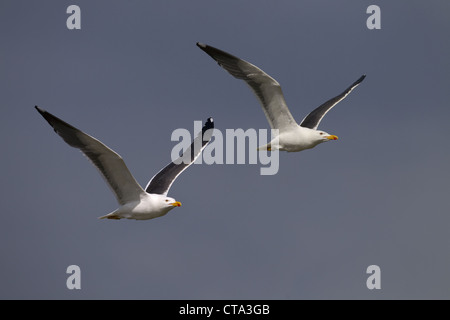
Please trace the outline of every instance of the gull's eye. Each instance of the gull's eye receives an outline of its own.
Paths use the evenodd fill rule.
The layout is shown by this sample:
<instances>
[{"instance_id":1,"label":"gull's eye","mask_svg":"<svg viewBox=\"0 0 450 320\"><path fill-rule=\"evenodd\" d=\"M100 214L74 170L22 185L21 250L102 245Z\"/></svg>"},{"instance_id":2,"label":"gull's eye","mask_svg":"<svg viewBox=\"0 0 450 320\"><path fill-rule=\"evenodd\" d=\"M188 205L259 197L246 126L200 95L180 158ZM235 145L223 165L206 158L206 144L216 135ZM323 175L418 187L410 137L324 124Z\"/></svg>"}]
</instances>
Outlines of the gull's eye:
<instances>
[{"instance_id":1,"label":"gull's eye","mask_svg":"<svg viewBox=\"0 0 450 320\"><path fill-rule=\"evenodd\" d=\"M320 135L323 135L323 132L320 132Z\"/></svg>"},{"instance_id":2,"label":"gull's eye","mask_svg":"<svg viewBox=\"0 0 450 320\"><path fill-rule=\"evenodd\" d=\"M167 200L166 198L165 202L169 202L168 198Z\"/></svg>"}]
</instances>

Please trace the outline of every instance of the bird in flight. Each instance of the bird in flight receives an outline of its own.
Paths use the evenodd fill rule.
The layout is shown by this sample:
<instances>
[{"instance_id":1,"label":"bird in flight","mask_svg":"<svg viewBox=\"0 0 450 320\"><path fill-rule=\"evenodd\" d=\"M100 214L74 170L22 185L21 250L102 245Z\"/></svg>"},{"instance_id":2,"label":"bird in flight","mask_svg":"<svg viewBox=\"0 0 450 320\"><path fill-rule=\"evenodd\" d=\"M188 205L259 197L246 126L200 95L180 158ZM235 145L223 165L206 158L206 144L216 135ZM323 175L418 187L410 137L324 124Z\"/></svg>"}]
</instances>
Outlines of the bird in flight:
<instances>
[{"instance_id":1,"label":"bird in flight","mask_svg":"<svg viewBox=\"0 0 450 320\"><path fill-rule=\"evenodd\" d=\"M211 57L223 68L236 78L245 81L256 95L261 105L265 115L272 129L278 129L278 135L271 141L267 144L259 147L258 150L278 150L290 152L296 152L312 148L321 143L339 139L336 135L329 134L321 130L318 130L319 123L328 111L341 101L367 77L363 75L339 95L327 101L312 111L298 125L288 108L283 95L281 87L277 81L259 68L252 64L226 52L208 45L198 42L197 46Z\"/></svg>"},{"instance_id":2,"label":"bird in flight","mask_svg":"<svg viewBox=\"0 0 450 320\"><path fill-rule=\"evenodd\" d=\"M168 164L151 179L144 190L131 174L121 156L98 140L67 123L48 112L36 106L37 110L52 127L57 134L68 144L72 147L77 148L93 163L112 190L120 206L114 211L99 218L114 219L127 219L146 220L156 218L166 214L175 207L180 207L181 203L170 197L167 194L173 182L185 169L191 165L210 141L213 133L214 123L212 118L208 118L201 131L187 150L177 159Z\"/></svg>"}]
</instances>

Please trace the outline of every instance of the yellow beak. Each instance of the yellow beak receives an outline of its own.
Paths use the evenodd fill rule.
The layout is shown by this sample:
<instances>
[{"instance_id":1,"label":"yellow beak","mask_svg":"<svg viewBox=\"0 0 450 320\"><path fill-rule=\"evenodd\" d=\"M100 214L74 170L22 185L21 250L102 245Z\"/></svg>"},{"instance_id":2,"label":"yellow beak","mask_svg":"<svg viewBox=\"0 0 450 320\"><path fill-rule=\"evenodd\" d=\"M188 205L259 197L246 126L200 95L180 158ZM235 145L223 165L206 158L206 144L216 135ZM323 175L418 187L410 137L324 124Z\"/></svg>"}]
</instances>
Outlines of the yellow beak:
<instances>
[{"instance_id":1,"label":"yellow beak","mask_svg":"<svg viewBox=\"0 0 450 320\"><path fill-rule=\"evenodd\" d=\"M169 204L176 207L180 207L181 206L181 202L175 201L176 202Z\"/></svg>"},{"instance_id":2,"label":"yellow beak","mask_svg":"<svg viewBox=\"0 0 450 320\"><path fill-rule=\"evenodd\" d=\"M333 135L329 135L327 138L327 139L332 140L336 140L339 138L337 136Z\"/></svg>"}]
</instances>

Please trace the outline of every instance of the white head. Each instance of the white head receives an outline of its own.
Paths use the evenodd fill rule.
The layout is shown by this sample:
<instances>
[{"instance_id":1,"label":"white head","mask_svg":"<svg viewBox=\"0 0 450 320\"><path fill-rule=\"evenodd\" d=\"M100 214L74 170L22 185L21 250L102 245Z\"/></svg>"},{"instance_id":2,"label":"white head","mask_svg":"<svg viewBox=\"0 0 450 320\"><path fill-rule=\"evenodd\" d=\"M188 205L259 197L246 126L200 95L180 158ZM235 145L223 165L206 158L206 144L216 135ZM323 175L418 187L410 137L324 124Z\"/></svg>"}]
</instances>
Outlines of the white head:
<instances>
[{"instance_id":1,"label":"white head","mask_svg":"<svg viewBox=\"0 0 450 320\"><path fill-rule=\"evenodd\" d=\"M175 207L179 207L181 206L181 202L176 201L174 198L168 197L162 197L163 205L168 208L171 209L173 209Z\"/></svg>"},{"instance_id":2,"label":"white head","mask_svg":"<svg viewBox=\"0 0 450 320\"><path fill-rule=\"evenodd\" d=\"M338 138L337 136L333 135L331 135L325 132L320 130L316 130L317 139L320 143L322 142L326 142L332 140L337 140Z\"/></svg>"},{"instance_id":3,"label":"white head","mask_svg":"<svg viewBox=\"0 0 450 320\"><path fill-rule=\"evenodd\" d=\"M154 208L162 214L160 215L164 215L174 208L176 207L180 207L181 203L177 201L173 198L158 194L152 194L153 198L157 197L158 201L156 203L157 208Z\"/></svg>"}]
</instances>

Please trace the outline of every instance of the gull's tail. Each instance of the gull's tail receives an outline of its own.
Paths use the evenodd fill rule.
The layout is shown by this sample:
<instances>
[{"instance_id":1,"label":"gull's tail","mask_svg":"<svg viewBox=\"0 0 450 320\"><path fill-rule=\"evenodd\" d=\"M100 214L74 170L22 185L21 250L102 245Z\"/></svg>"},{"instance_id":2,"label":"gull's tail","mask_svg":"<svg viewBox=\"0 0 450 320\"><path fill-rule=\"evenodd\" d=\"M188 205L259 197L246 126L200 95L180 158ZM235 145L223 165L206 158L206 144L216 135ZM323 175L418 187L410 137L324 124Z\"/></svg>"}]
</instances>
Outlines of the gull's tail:
<instances>
[{"instance_id":1,"label":"gull's tail","mask_svg":"<svg viewBox=\"0 0 450 320\"><path fill-rule=\"evenodd\" d=\"M99 219L113 219L118 220L122 218L119 216L114 212L113 212L111 213L110 213L106 215L99 217Z\"/></svg>"},{"instance_id":2,"label":"gull's tail","mask_svg":"<svg viewBox=\"0 0 450 320\"><path fill-rule=\"evenodd\" d=\"M260 146L256 149L259 151L263 151L265 150L269 151L272 151L271 144L272 143L268 143L268 144Z\"/></svg>"}]
</instances>

